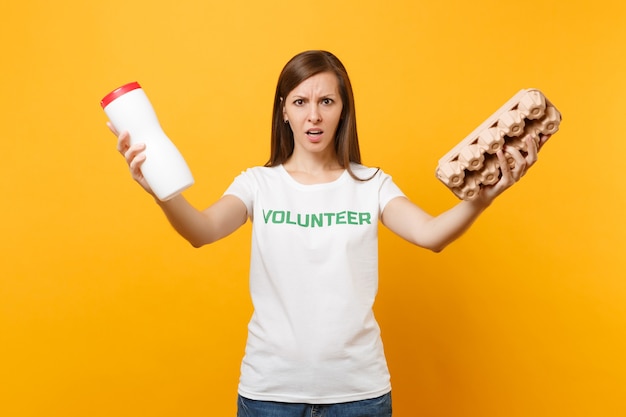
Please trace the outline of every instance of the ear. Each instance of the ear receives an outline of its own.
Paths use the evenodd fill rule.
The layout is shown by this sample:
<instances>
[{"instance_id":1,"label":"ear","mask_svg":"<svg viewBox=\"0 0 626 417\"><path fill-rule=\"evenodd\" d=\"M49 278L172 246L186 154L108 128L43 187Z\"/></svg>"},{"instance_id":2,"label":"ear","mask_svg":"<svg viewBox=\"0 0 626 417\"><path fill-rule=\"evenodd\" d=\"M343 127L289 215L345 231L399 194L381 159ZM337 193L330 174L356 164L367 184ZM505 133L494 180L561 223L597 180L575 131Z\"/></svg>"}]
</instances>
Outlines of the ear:
<instances>
[{"instance_id":1,"label":"ear","mask_svg":"<svg viewBox=\"0 0 626 417\"><path fill-rule=\"evenodd\" d=\"M282 105L283 122L288 123L288 119L287 116L285 103L283 98L281 96L280 101Z\"/></svg>"}]
</instances>

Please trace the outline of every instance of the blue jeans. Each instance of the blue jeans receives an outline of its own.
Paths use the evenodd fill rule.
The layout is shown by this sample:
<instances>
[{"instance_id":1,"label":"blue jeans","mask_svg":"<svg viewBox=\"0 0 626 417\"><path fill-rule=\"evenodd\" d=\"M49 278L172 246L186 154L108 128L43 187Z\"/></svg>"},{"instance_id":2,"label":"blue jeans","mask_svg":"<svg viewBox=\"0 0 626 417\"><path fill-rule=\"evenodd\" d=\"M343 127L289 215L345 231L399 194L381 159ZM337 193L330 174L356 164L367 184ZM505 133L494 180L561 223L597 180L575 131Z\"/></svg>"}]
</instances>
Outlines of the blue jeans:
<instances>
[{"instance_id":1,"label":"blue jeans","mask_svg":"<svg viewBox=\"0 0 626 417\"><path fill-rule=\"evenodd\" d=\"M298 403L288 403L252 400L239 396L238 399L238 406L237 417L392 417L391 392L380 397L366 400L343 403L323 405L318 405Z\"/></svg>"}]
</instances>

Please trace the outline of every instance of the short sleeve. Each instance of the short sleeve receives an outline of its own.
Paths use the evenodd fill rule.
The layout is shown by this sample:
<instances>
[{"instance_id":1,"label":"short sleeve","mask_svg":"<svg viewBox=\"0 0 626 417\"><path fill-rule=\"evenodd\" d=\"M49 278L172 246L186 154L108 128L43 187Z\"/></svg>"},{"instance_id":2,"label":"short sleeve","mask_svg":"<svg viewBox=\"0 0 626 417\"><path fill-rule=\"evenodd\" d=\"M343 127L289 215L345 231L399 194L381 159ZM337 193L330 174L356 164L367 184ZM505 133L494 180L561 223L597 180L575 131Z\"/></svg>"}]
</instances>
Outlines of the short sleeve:
<instances>
[{"instance_id":1,"label":"short sleeve","mask_svg":"<svg viewBox=\"0 0 626 417\"><path fill-rule=\"evenodd\" d=\"M391 176L381 171L379 173L380 177L379 198L379 210L382 215L384 209L389 202L395 198L400 197L405 197L405 195L400 189L394 182Z\"/></svg>"},{"instance_id":2,"label":"short sleeve","mask_svg":"<svg viewBox=\"0 0 626 417\"><path fill-rule=\"evenodd\" d=\"M249 170L241 172L238 176L236 176L230 186L226 190L223 195L231 195L240 199L245 205L247 209L248 216L252 216L253 211L255 190L253 176Z\"/></svg>"}]
</instances>

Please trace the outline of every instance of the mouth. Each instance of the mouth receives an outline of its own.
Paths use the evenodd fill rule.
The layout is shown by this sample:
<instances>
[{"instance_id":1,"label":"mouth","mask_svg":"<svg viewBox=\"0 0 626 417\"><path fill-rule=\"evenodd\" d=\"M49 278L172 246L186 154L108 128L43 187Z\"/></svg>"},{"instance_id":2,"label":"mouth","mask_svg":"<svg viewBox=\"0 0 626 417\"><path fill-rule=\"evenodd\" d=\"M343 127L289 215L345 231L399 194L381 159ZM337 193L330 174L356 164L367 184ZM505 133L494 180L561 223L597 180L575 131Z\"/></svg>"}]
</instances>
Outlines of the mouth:
<instances>
[{"instance_id":1,"label":"mouth","mask_svg":"<svg viewBox=\"0 0 626 417\"><path fill-rule=\"evenodd\" d=\"M319 129L310 129L312 130L308 130L306 133L307 136L315 138L320 136L324 133L323 130Z\"/></svg>"}]
</instances>

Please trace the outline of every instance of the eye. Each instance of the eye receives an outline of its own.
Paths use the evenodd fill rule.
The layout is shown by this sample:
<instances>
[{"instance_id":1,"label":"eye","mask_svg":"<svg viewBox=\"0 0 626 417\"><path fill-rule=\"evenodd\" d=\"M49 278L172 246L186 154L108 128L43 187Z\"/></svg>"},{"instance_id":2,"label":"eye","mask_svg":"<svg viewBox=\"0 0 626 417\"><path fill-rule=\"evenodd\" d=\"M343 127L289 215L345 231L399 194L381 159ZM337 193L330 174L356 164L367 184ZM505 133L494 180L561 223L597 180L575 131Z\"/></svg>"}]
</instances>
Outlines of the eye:
<instances>
[{"instance_id":1,"label":"eye","mask_svg":"<svg viewBox=\"0 0 626 417\"><path fill-rule=\"evenodd\" d=\"M294 105L298 106L302 106L304 103L303 99L297 99L293 101Z\"/></svg>"},{"instance_id":2,"label":"eye","mask_svg":"<svg viewBox=\"0 0 626 417\"><path fill-rule=\"evenodd\" d=\"M327 105L329 105L333 103L334 101L333 99L329 98L325 98L322 100L322 104Z\"/></svg>"}]
</instances>

